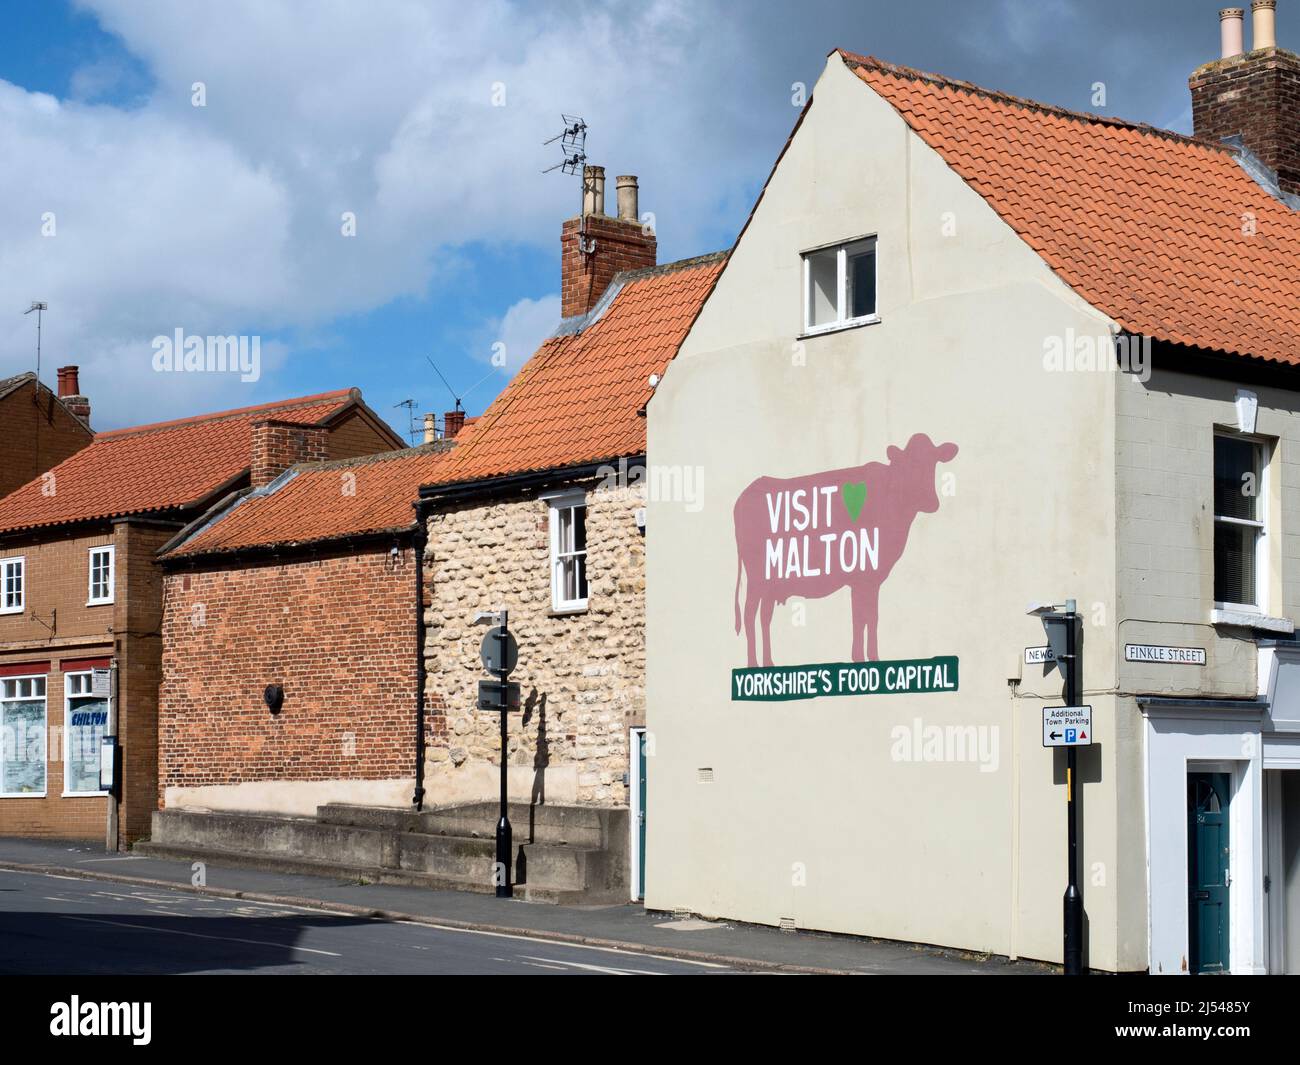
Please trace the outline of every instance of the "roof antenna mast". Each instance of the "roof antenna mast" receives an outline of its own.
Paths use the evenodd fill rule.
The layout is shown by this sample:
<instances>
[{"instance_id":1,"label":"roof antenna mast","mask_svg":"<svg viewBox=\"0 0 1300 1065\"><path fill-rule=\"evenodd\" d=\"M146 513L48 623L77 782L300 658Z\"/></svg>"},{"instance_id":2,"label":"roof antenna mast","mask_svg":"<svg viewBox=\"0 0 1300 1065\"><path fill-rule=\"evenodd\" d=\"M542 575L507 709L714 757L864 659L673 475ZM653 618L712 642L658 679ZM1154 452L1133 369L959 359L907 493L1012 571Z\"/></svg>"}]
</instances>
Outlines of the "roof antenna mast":
<instances>
[{"instance_id":1,"label":"roof antenna mast","mask_svg":"<svg viewBox=\"0 0 1300 1065\"><path fill-rule=\"evenodd\" d=\"M590 256L595 251L595 241L586 236L586 216L584 208L589 190L585 165L587 157L585 150L585 142L588 126L580 116L562 115L564 128L561 133L545 141L544 146L559 142L563 157L560 162L542 171L548 173L558 170L567 175L579 174L581 178L581 187L579 241L579 251Z\"/></svg>"},{"instance_id":2,"label":"roof antenna mast","mask_svg":"<svg viewBox=\"0 0 1300 1065\"><path fill-rule=\"evenodd\" d=\"M48 309L48 303L43 301L32 301L30 306L27 311L23 312L25 316L35 311L38 315L37 320L38 325L37 334L36 363L36 373L39 382L40 375L42 313Z\"/></svg>"}]
</instances>

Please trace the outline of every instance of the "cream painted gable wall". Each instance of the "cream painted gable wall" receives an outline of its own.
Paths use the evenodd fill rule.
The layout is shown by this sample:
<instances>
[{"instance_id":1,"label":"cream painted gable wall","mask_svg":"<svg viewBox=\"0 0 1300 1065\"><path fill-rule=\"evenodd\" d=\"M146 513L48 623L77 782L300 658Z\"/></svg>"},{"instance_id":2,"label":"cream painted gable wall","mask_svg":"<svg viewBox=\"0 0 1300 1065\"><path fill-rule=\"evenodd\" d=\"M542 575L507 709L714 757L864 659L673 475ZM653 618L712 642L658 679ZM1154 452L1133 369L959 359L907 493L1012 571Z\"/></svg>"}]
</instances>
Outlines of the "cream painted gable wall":
<instances>
[{"instance_id":1,"label":"cream painted gable wall","mask_svg":"<svg viewBox=\"0 0 1300 1065\"><path fill-rule=\"evenodd\" d=\"M1065 870L1063 760L1041 747L1041 706L1061 701L1059 678L1023 664L1024 647L1043 643L1041 625L1024 614L1029 601L1076 596L1085 615L1086 681L1099 743L1080 757L1086 820L1083 849L1093 966L1130 969L1146 965L1141 817L1117 807L1117 797L1141 770L1135 753L1119 756L1115 727L1114 373L1047 371L1043 359L1047 338L1110 333L1109 320L1081 301L890 107L832 55L806 114L716 287L648 408L649 459L652 469L692 469L704 487L702 508L652 499L647 529L647 723L650 732L647 905L738 918L1058 960ZM957 655L961 666L958 692L763 702L731 701L730 670L746 665L745 639L734 626L737 560L731 508L758 476L787 477L878 461L917 432L959 445L959 454L935 472L940 509L916 516L904 554L880 591L880 659ZM866 235L878 236L878 324L802 339L802 250ZM849 592L844 588L825 598L777 605L770 628L777 665L844 662L851 658ZM935 761L906 748L931 730L975 743L979 756Z\"/></svg>"}]
</instances>

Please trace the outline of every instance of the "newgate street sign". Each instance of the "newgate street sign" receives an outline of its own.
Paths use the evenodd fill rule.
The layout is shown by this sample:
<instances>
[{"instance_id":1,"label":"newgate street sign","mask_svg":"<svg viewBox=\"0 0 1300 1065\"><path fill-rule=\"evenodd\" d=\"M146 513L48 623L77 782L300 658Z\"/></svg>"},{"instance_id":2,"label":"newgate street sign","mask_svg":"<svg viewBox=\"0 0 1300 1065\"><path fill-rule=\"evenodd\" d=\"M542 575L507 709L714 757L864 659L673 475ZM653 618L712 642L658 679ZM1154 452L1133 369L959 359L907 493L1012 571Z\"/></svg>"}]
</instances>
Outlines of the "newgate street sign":
<instances>
[{"instance_id":1,"label":"newgate street sign","mask_svg":"<svg viewBox=\"0 0 1300 1065\"><path fill-rule=\"evenodd\" d=\"M958 691L958 658L954 656L940 656L927 659L817 664L797 666L771 666L733 669L731 677L731 701L788 701L830 696L859 696L881 694L909 694Z\"/></svg>"}]
</instances>

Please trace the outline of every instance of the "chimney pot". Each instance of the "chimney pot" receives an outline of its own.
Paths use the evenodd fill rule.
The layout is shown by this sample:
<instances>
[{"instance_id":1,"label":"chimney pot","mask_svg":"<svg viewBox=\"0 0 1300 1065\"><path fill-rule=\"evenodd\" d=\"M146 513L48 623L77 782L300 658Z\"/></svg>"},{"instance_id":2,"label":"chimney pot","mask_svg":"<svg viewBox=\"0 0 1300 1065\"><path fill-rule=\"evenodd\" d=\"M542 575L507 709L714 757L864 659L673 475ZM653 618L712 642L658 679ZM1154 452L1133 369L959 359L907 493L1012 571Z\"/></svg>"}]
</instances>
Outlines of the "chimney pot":
<instances>
[{"instance_id":1,"label":"chimney pot","mask_svg":"<svg viewBox=\"0 0 1300 1065\"><path fill-rule=\"evenodd\" d=\"M1251 7L1252 17L1252 50L1271 49L1276 48L1275 16L1276 0L1253 0Z\"/></svg>"},{"instance_id":2,"label":"chimney pot","mask_svg":"<svg viewBox=\"0 0 1300 1065\"><path fill-rule=\"evenodd\" d=\"M57 372L58 378L58 395L60 398L79 395L79 367L74 364L58 368Z\"/></svg>"},{"instance_id":3,"label":"chimney pot","mask_svg":"<svg viewBox=\"0 0 1300 1065\"><path fill-rule=\"evenodd\" d=\"M654 233L646 231L637 218L637 178L627 175L617 177L618 213L615 218L604 214L604 167L585 167L583 215L564 221L561 228L561 316L566 319L587 314L595 306L618 272L655 266L657 254L657 242Z\"/></svg>"},{"instance_id":4,"label":"chimney pot","mask_svg":"<svg viewBox=\"0 0 1300 1065\"><path fill-rule=\"evenodd\" d=\"M435 413L431 412L425 412L423 419L423 443L427 444L435 442L437 438L436 423Z\"/></svg>"},{"instance_id":5,"label":"chimney pot","mask_svg":"<svg viewBox=\"0 0 1300 1065\"><path fill-rule=\"evenodd\" d=\"M79 368L75 364L58 368L58 396L67 410L88 428L90 427L90 403L87 397L80 394L79 377Z\"/></svg>"},{"instance_id":6,"label":"chimney pot","mask_svg":"<svg viewBox=\"0 0 1300 1065\"><path fill-rule=\"evenodd\" d=\"M450 440L455 439L463 428L465 420L465 412L461 410L447 411L444 416L444 440Z\"/></svg>"},{"instance_id":7,"label":"chimney pot","mask_svg":"<svg viewBox=\"0 0 1300 1065\"><path fill-rule=\"evenodd\" d=\"M1228 59L1242 54L1244 50L1244 38L1243 34L1244 16L1244 8L1226 8L1219 11L1221 38L1221 59Z\"/></svg>"},{"instance_id":8,"label":"chimney pot","mask_svg":"<svg viewBox=\"0 0 1300 1065\"><path fill-rule=\"evenodd\" d=\"M605 178L603 166L584 166L583 183L583 215L605 215Z\"/></svg>"},{"instance_id":9,"label":"chimney pot","mask_svg":"<svg viewBox=\"0 0 1300 1065\"><path fill-rule=\"evenodd\" d=\"M621 175L616 178L616 186L618 219L629 222L637 223L639 219L638 184L637 176L631 175Z\"/></svg>"}]
</instances>

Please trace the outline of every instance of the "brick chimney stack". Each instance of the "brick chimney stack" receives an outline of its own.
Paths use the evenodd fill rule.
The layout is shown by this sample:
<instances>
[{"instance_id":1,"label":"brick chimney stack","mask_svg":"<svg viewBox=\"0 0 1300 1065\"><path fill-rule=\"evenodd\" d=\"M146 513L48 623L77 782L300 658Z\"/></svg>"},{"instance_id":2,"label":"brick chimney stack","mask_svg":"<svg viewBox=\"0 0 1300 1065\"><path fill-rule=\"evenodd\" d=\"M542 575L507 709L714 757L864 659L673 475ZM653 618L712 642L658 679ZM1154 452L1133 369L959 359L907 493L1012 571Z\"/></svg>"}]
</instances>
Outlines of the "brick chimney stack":
<instances>
[{"instance_id":1,"label":"brick chimney stack","mask_svg":"<svg viewBox=\"0 0 1300 1065\"><path fill-rule=\"evenodd\" d=\"M655 266L657 259L657 238L639 221L637 179L629 174L616 178L618 217L605 215L605 176L603 167L587 165L584 169L582 215L563 222L561 238L562 317L567 318L587 313L598 301L614 276L620 271Z\"/></svg>"},{"instance_id":2,"label":"brick chimney stack","mask_svg":"<svg viewBox=\"0 0 1300 1065\"><path fill-rule=\"evenodd\" d=\"M328 431L324 428L275 419L262 419L252 424L251 485L256 489L268 484L290 467L298 463L324 461L328 456Z\"/></svg>"},{"instance_id":3,"label":"brick chimney stack","mask_svg":"<svg viewBox=\"0 0 1300 1065\"><path fill-rule=\"evenodd\" d=\"M1192 96L1195 135L1215 142L1236 135L1274 173L1283 192L1300 194L1300 56L1276 46L1275 18L1276 0L1255 0L1251 5L1252 51L1240 53L1243 9L1231 7L1220 12L1222 58L1199 67L1188 80Z\"/></svg>"},{"instance_id":4,"label":"brick chimney stack","mask_svg":"<svg viewBox=\"0 0 1300 1065\"><path fill-rule=\"evenodd\" d=\"M90 414L90 403L88 398L80 393L79 380L79 367L74 365L57 368L58 385L58 395L69 412L89 428Z\"/></svg>"},{"instance_id":5,"label":"brick chimney stack","mask_svg":"<svg viewBox=\"0 0 1300 1065\"><path fill-rule=\"evenodd\" d=\"M444 440L451 440L456 438L463 428L466 416L463 410L446 411L444 418Z\"/></svg>"}]
</instances>

